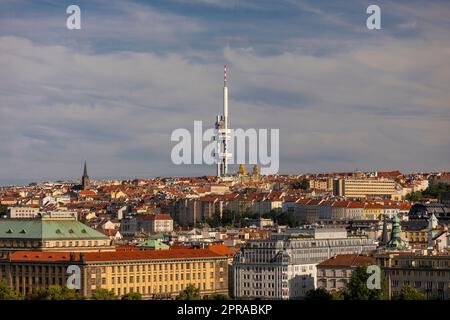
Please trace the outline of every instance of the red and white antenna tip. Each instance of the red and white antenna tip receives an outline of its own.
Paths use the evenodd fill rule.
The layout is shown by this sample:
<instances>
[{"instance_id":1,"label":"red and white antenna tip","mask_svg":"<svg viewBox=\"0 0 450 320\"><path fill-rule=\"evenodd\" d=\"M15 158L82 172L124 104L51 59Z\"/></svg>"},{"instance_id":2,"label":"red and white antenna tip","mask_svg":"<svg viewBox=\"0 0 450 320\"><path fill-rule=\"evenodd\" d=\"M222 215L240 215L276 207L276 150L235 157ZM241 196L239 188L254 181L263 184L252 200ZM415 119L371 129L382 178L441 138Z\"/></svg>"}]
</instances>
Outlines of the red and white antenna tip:
<instances>
[{"instance_id":1,"label":"red and white antenna tip","mask_svg":"<svg viewBox=\"0 0 450 320\"><path fill-rule=\"evenodd\" d=\"M227 65L224 65L224 81L228 80L227 79Z\"/></svg>"}]
</instances>

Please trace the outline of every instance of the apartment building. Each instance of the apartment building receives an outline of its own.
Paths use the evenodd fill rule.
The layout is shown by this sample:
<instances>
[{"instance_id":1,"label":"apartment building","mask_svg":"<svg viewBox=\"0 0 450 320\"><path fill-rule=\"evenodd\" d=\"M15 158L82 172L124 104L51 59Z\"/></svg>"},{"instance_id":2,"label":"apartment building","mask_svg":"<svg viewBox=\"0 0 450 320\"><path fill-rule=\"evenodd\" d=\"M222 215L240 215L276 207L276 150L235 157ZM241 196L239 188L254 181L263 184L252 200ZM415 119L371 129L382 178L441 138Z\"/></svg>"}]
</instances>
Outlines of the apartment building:
<instances>
[{"instance_id":1,"label":"apartment building","mask_svg":"<svg viewBox=\"0 0 450 320\"><path fill-rule=\"evenodd\" d=\"M39 207L9 207L7 210L7 218L15 219L16 218L34 218L38 217L40 211Z\"/></svg>"},{"instance_id":2,"label":"apartment building","mask_svg":"<svg viewBox=\"0 0 450 320\"><path fill-rule=\"evenodd\" d=\"M323 201L318 205L319 209L319 216L320 220L329 220L333 221L340 220L357 220L364 219L364 204L360 202L346 201L334 201L330 200L328 201Z\"/></svg>"},{"instance_id":3,"label":"apartment building","mask_svg":"<svg viewBox=\"0 0 450 320\"><path fill-rule=\"evenodd\" d=\"M317 287L316 264L338 254L367 253L376 249L375 242L364 237L348 237L345 229L337 228L321 228L310 230L293 229L282 233L273 234L268 240L252 240L243 245L234 257L233 264L234 286L233 294L238 297L243 296L264 299L301 299L307 291Z\"/></svg>"},{"instance_id":4,"label":"apartment building","mask_svg":"<svg viewBox=\"0 0 450 320\"><path fill-rule=\"evenodd\" d=\"M306 223L313 223L319 221L320 211L320 206L323 201L322 199L301 199L297 201L296 206L294 212L294 216L300 221Z\"/></svg>"},{"instance_id":5,"label":"apartment building","mask_svg":"<svg viewBox=\"0 0 450 320\"><path fill-rule=\"evenodd\" d=\"M317 265L317 287L327 290L329 292L339 291L340 289L345 288L349 281L352 273L358 266L368 265L372 265L376 262L375 258L368 256L355 253L353 254L342 254L334 256L322 262Z\"/></svg>"},{"instance_id":6,"label":"apartment building","mask_svg":"<svg viewBox=\"0 0 450 320\"><path fill-rule=\"evenodd\" d=\"M153 214L151 215L139 215L136 217L137 221L137 231L142 231L150 233L169 233L173 231L173 220L169 214Z\"/></svg>"},{"instance_id":7,"label":"apartment building","mask_svg":"<svg viewBox=\"0 0 450 320\"><path fill-rule=\"evenodd\" d=\"M310 189L321 190L328 191L332 191L333 189L333 181L334 181L332 177L328 177L326 178L318 178L310 179L309 181L309 185Z\"/></svg>"},{"instance_id":8,"label":"apartment building","mask_svg":"<svg viewBox=\"0 0 450 320\"><path fill-rule=\"evenodd\" d=\"M405 285L409 285L418 291L424 294L429 299L450 300L450 254L427 255L408 253L388 253L376 255L377 264L381 266L384 271L386 276L388 296L391 299L399 295L401 290Z\"/></svg>"},{"instance_id":9,"label":"apartment building","mask_svg":"<svg viewBox=\"0 0 450 320\"><path fill-rule=\"evenodd\" d=\"M394 180L383 178L340 178L334 180L333 193L337 196L342 196L350 198L359 198L374 197L391 198L397 194L396 182Z\"/></svg>"},{"instance_id":10,"label":"apartment building","mask_svg":"<svg viewBox=\"0 0 450 320\"><path fill-rule=\"evenodd\" d=\"M120 227L120 232L125 236L132 236L136 233L140 232L144 232L148 234L165 233L169 233L173 231L173 221L172 217L168 214L143 214L127 218L122 220Z\"/></svg>"},{"instance_id":11,"label":"apartment building","mask_svg":"<svg viewBox=\"0 0 450 320\"><path fill-rule=\"evenodd\" d=\"M114 252L96 252L80 253L58 252L20 251L9 254L8 259L0 259L0 279L4 278L10 286L22 293L30 293L41 287L47 288L51 285L65 286L68 278L67 267L74 265L80 267L81 285L79 292L84 296L89 297L96 288L111 290L118 296L138 291L144 299L171 299L177 296L188 284L192 284L199 288L201 295L216 293L228 294L228 279L227 256L205 249L171 249L169 250L118 250Z\"/></svg>"}]
</instances>

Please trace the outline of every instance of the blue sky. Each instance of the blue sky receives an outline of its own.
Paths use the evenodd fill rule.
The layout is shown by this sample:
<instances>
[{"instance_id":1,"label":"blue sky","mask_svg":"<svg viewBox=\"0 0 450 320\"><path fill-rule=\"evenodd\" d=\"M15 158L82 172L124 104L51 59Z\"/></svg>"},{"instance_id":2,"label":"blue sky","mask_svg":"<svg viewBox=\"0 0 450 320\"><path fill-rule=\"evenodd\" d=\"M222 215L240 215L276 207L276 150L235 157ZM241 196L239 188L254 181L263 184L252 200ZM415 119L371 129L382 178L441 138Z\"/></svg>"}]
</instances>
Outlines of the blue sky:
<instances>
[{"instance_id":1,"label":"blue sky","mask_svg":"<svg viewBox=\"0 0 450 320\"><path fill-rule=\"evenodd\" d=\"M177 128L192 129L194 119L212 125L221 108L222 65L229 64L230 123L234 128L280 128L280 173L291 173L354 170L382 170L397 169L408 171L450 170L450 94L448 88L450 77L450 5L448 1L400 1L206 0L110 1L5 1L0 1L0 162L0 183L52 179L78 178L85 158L93 178L214 174L213 166L174 166L170 160L170 133ZM382 8L382 30L372 31L366 28L366 6L376 3ZM65 10L70 3L81 6L82 30L67 30Z\"/></svg>"}]
</instances>

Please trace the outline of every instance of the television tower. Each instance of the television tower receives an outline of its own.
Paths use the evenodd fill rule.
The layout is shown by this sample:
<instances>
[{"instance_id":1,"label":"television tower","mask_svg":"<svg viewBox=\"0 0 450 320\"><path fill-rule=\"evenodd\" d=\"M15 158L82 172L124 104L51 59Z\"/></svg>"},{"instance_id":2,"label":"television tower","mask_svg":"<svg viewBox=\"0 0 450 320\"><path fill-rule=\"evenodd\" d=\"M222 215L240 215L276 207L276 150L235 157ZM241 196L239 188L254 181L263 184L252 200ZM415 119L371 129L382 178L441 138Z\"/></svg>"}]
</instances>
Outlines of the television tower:
<instances>
[{"instance_id":1,"label":"television tower","mask_svg":"<svg viewBox=\"0 0 450 320\"><path fill-rule=\"evenodd\" d=\"M227 67L228 66L224 65L224 76L223 99L223 115L218 115L215 126L217 130L217 143L218 141L217 150L217 176L220 177L228 175L228 159L231 158L231 153L228 153L228 142L230 139L228 125L228 99L227 76Z\"/></svg>"}]
</instances>

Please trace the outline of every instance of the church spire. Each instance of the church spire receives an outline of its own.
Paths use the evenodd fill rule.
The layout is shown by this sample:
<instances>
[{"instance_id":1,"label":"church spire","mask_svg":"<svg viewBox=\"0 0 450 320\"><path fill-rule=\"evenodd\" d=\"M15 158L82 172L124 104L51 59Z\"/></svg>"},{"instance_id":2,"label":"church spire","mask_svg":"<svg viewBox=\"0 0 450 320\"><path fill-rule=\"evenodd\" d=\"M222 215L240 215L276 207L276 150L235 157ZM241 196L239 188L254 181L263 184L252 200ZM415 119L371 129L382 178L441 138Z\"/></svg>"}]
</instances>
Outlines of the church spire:
<instances>
[{"instance_id":1,"label":"church spire","mask_svg":"<svg viewBox=\"0 0 450 320\"><path fill-rule=\"evenodd\" d=\"M81 181L82 189L85 190L89 188L90 180L87 171L87 164L85 159L83 174Z\"/></svg>"},{"instance_id":2,"label":"church spire","mask_svg":"<svg viewBox=\"0 0 450 320\"><path fill-rule=\"evenodd\" d=\"M382 233L381 238L380 244L385 245L389 241L389 237L387 227L387 220L386 216L384 216L383 223Z\"/></svg>"},{"instance_id":3,"label":"church spire","mask_svg":"<svg viewBox=\"0 0 450 320\"><path fill-rule=\"evenodd\" d=\"M84 165L84 170L83 177L88 177L87 170L87 166L86 159Z\"/></svg>"}]
</instances>

